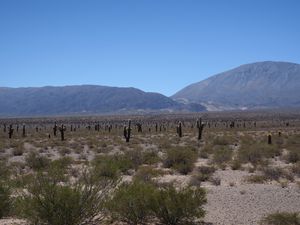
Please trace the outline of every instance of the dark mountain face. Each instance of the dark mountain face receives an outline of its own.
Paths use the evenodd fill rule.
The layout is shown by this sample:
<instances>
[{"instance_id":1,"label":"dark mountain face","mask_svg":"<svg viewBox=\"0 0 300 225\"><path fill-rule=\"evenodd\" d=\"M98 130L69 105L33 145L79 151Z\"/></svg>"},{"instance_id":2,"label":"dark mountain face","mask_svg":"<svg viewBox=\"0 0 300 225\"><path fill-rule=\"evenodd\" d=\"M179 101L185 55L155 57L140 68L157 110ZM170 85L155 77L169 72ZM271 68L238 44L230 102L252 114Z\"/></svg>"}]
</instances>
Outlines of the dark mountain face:
<instances>
[{"instance_id":1,"label":"dark mountain face","mask_svg":"<svg viewBox=\"0 0 300 225\"><path fill-rule=\"evenodd\" d=\"M258 62L260 63L247 64L226 72L218 74L200 82L188 86L175 94L172 98L191 102L202 103L208 107L212 107L212 109L227 109L250 108L288 107L300 107L300 65L291 63L279 62Z\"/></svg>"},{"instance_id":2,"label":"dark mountain face","mask_svg":"<svg viewBox=\"0 0 300 225\"><path fill-rule=\"evenodd\" d=\"M0 115L5 116L25 116L48 115L62 115L81 114L104 113L128 113L135 112L140 110L145 112L149 111L172 110L183 110L185 106L163 95L156 93L147 93L134 88L122 88L88 85L84 85L82 86L50 87L36 88L0 88Z\"/></svg>"}]
</instances>

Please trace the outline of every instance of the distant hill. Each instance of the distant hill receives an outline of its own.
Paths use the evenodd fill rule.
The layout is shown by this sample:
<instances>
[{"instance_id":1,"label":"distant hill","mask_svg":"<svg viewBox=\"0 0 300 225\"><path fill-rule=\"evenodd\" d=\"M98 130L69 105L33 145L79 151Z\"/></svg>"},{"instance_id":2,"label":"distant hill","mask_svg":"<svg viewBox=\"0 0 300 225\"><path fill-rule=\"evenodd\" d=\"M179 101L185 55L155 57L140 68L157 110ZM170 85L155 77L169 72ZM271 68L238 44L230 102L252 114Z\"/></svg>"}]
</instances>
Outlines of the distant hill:
<instances>
[{"instance_id":1,"label":"distant hill","mask_svg":"<svg viewBox=\"0 0 300 225\"><path fill-rule=\"evenodd\" d=\"M213 76L200 82L189 85L171 97L181 102L193 102L203 104L210 110L239 109L268 108L300 107L300 65L298 64L283 62L275 62L267 61L243 65L234 69Z\"/></svg>"},{"instance_id":2,"label":"distant hill","mask_svg":"<svg viewBox=\"0 0 300 225\"><path fill-rule=\"evenodd\" d=\"M109 114L128 113L134 113L139 112L143 113L155 111L180 111L185 110L200 111L206 109L198 104L183 105L163 95L156 93L149 93L133 88L123 88L89 85L83 85L81 86L50 87L32 88L0 88L0 116L32 116L53 115L96 114L111 113Z\"/></svg>"}]
</instances>

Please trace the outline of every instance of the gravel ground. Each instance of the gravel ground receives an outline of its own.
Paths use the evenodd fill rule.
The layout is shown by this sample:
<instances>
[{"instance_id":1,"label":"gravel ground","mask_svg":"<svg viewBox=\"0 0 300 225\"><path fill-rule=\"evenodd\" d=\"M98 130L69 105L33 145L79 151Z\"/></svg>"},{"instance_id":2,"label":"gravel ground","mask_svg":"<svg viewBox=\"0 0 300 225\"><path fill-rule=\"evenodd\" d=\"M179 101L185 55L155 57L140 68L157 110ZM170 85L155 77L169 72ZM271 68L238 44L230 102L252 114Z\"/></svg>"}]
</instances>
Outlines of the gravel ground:
<instances>
[{"instance_id":1,"label":"gravel ground","mask_svg":"<svg viewBox=\"0 0 300 225\"><path fill-rule=\"evenodd\" d=\"M242 171L235 171L229 170L227 171L217 171L216 175L221 178L221 186L213 186L209 184L204 185L208 191L208 202L205 208L207 212L205 219L206 222L211 222L217 225L247 225L258 224L261 219L268 214L278 212L300 212L300 189L295 184L291 184L287 187L283 188L278 184L273 183L271 184L245 184L243 181L245 175L250 175L246 172ZM230 183L234 183L234 186L230 186Z\"/></svg>"}]
</instances>

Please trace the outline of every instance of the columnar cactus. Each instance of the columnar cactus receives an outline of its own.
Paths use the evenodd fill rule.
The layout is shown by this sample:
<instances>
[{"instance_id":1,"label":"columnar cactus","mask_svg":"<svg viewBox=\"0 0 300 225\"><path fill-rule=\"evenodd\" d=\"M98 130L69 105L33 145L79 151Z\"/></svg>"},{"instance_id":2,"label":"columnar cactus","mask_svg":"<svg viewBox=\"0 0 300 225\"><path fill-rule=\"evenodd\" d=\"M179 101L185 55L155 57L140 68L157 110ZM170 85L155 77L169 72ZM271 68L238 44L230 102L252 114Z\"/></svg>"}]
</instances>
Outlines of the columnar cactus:
<instances>
[{"instance_id":1,"label":"columnar cactus","mask_svg":"<svg viewBox=\"0 0 300 225\"><path fill-rule=\"evenodd\" d=\"M4 124L3 132L6 133L6 124Z\"/></svg>"},{"instance_id":2,"label":"columnar cactus","mask_svg":"<svg viewBox=\"0 0 300 225\"><path fill-rule=\"evenodd\" d=\"M25 124L23 124L22 129L22 137L26 137L26 129Z\"/></svg>"},{"instance_id":3,"label":"columnar cactus","mask_svg":"<svg viewBox=\"0 0 300 225\"><path fill-rule=\"evenodd\" d=\"M201 140L202 138L202 133L204 126L203 122L202 124L202 120L200 117L197 121L198 136L198 140Z\"/></svg>"},{"instance_id":4,"label":"columnar cactus","mask_svg":"<svg viewBox=\"0 0 300 225\"><path fill-rule=\"evenodd\" d=\"M57 133L57 125L55 121L55 124L53 128L53 133L55 137Z\"/></svg>"},{"instance_id":5,"label":"columnar cactus","mask_svg":"<svg viewBox=\"0 0 300 225\"><path fill-rule=\"evenodd\" d=\"M141 123L137 123L136 126L137 126L137 130L139 133L142 132L142 124Z\"/></svg>"},{"instance_id":6,"label":"columnar cactus","mask_svg":"<svg viewBox=\"0 0 300 225\"><path fill-rule=\"evenodd\" d=\"M131 120L128 120L128 126L124 126L124 136L126 140L126 142L129 142L130 141L131 133Z\"/></svg>"},{"instance_id":7,"label":"columnar cactus","mask_svg":"<svg viewBox=\"0 0 300 225\"><path fill-rule=\"evenodd\" d=\"M61 134L61 141L64 141L64 132L66 131L66 127L62 124L60 128L59 126L59 130Z\"/></svg>"},{"instance_id":8,"label":"columnar cactus","mask_svg":"<svg viewBox=\"0 0 300 225\"><path fill-rule=\"evenodd\" d=\"M179 122L177 128L177 133L180 138L182 137L182 122Z\"/></svg>"},{"instance_id":9,"label":"columnar cactus","mask_svg":"<svg viewBox=\"0 0 300 225\"><path fill-rule=\"evenodd\" d=\"M268 144L272 144L272 136L270 132L268 135Z\"/></svg>"},{"instance_id":10,"label":"columnar cactus","mask_svg":"<svg viewBox=\"0 0 300 225\"><path fill-rule=\"evenodd\" d=\"M11 139L13 134L14 130L12 126L13 125L9 125L9 130L8 135L9 133L9 139Z\"/></svg>"}]
</instances>

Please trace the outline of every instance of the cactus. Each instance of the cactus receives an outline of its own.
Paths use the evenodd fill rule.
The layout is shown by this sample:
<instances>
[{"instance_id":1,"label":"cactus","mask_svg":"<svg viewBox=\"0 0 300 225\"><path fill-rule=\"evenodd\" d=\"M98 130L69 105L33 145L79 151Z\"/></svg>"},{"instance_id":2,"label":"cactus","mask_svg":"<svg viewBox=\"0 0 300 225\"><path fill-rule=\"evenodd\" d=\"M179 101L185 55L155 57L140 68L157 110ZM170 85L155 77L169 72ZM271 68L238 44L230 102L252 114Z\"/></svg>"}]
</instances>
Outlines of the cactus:
<instances>
[{"instance_id":1,"label":"cactus","mask_svg":"<svg viewBox=\"0 0 300 225\"><path fill-rule=\"evenodd\" d=\"M62 141L66 140L64 138L64 132L66 131L66 127L62 124L60 128L59 129L59 130L61 134L61 141Z\"/></svg>"},{"instance_id":2,"label":"cactus","mask_svg":"<svg viewBox=\"0 0 300 225\"><path fill-rule=\"evenodd\" d=\"M55 124L53 128L53 133L56 138L57 130L57 125L55 121Z\"/></svg>"},{"instance_id":3,"label":"cactus","mask_svg":"<svg viewBox=\"0 0 300 225\"><path fill-rule=\"evenodd\" d=\"M4 124L3 132L6 133L6 124Z\"/></svg>"},{"instance_id":4,"label":"cactus","mask_svg":"<svg viewBox=\"0 0 300 225\"><path fill-rule=\"evenodd\" d=\"M26 137L26 129L25 124L23 124L22 129L22 137Z\"/></svg>"},{"instance_id":5,"label":"cactus","mask_svg":"<svg viewBox=\"0 0 300 225\"><path fill-rule=\"evenodd\" d=\"M198 136L198 140L201 140L202 138L202 133L204 126L203 122L202 124L202 120L200 117L197 121Z\"/></svg>"},{"instance_id":6,"label":"cactus","mask_svg":"<svg viewBox=\"0 0 300 225\"><path fill-rule=\"evenodd\" d=\"M13 125L9 125L9 130L8 135L9 133L9 139L11 139L13 134L14 130L12 126Z\"/></svg>"},{"instance_id":7,"label":"cactus","mask_svg":"<svg viewBox=\"0 0 300 225\"><path fill-rule=\"evenodd\" d=\"M139 133L142 132L142 124L141 123L137 123L136 126L137 126L137 130Z\"/></svg>"},{"instance_id":8,"label":"cactus","mask_svg":"<svg viewBox=\"0 0 300 225\"><path fill-rule=\"evenodd\" d=\"M179 122L177 128L177 133L180 138L182 137L182 122Z\"/></svg>"},{"instance_id":9,"label":"cactus","mask_svg":"<svg viewBox=\"0 0 300 225\"><path fill-rule=\"evenodd\" d=\"M128 120L128 126L124 126L124 136L126 140L126 142L129 142L130 141L131 133L131 120Z\"/></svg>"},{"instance_id":10,"label":"cactus","mask_svg":"<svg viewBox=\"0 0 300 225\"><path fill-rule=\"evenodd\" d=\"M272 144L272 136L270 132L268 135L268 144Z\"/></svg>"}]
</instances>

